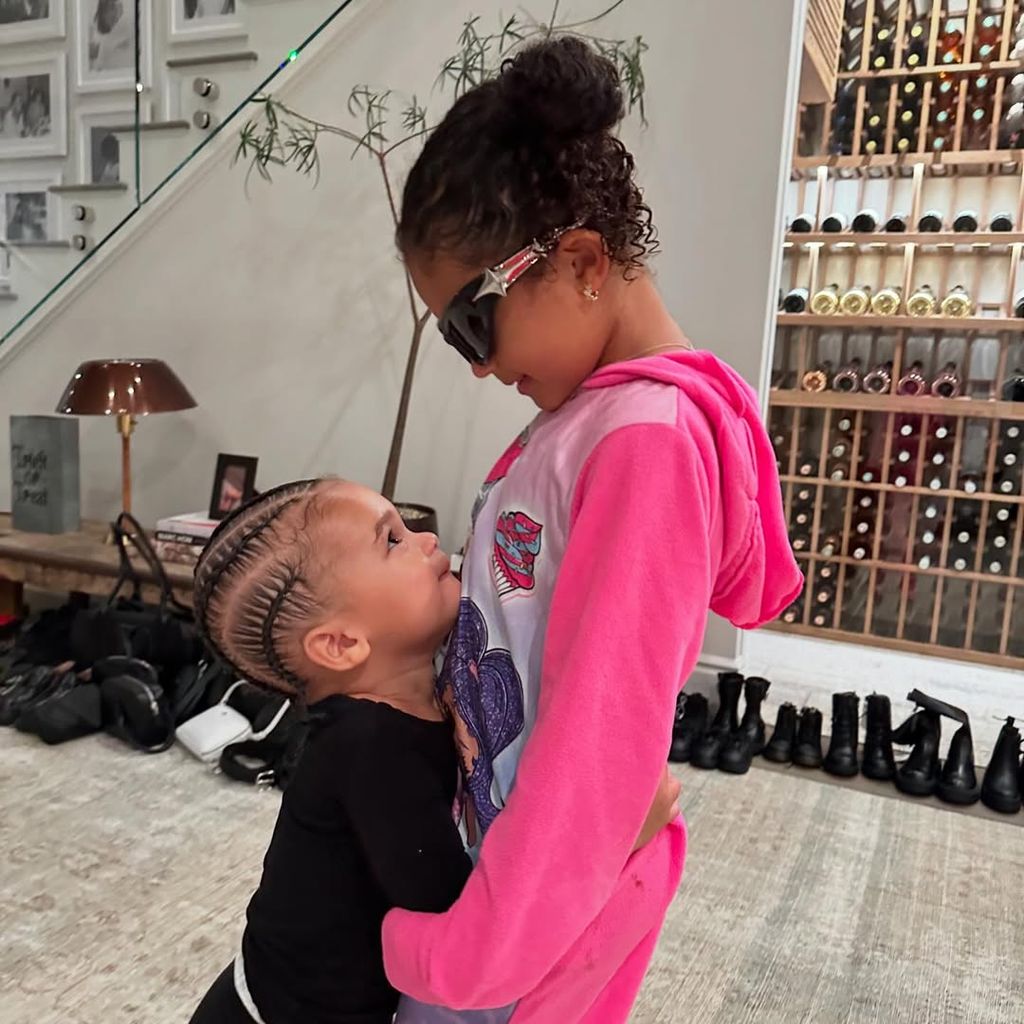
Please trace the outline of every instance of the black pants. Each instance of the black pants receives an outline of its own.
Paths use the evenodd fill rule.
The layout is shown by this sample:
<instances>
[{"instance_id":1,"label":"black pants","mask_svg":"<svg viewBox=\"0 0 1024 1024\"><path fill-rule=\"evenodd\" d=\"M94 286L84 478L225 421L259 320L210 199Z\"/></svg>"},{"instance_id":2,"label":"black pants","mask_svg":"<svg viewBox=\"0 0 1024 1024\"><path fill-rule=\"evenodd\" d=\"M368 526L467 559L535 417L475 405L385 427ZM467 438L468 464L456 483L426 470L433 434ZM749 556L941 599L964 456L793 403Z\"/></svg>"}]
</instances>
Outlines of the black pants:
<instances>
[{"instance_id":1,"label":"black pants","mask_svg":"<svg viewBox=\"0 0 1024 1024\"><path fill-rule=\"evenodd\" d=\"M228 966L215 981L190 1020L190 1024L255 1024L238 996L234 985L233 964Z\"/></svg>"}]
</instances>

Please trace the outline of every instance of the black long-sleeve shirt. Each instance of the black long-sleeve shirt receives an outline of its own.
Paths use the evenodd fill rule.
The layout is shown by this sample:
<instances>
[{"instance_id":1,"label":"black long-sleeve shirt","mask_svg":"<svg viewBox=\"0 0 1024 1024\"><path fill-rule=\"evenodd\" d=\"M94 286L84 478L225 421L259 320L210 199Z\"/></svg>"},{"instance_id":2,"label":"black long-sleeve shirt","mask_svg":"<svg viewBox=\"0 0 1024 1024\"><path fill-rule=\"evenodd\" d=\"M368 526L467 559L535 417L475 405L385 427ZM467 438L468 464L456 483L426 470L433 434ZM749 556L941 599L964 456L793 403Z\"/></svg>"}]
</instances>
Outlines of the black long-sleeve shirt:
<instances>
[{"instance_id":1,"label":"black long-sleeve shirt","mask_svg":"<svg viewBox=\"0 0 1024 1024\"><path fill-rule=\"evenodd\" d=\"M382 703L332 696L310 707L315 725L292 781L286 790L258 889L249 905L242 949L248 988L265 1024L390 1024L399 997L386 980L382 959L381 926L385 912L394 907L431 912L446 911L460 893L472 867L451 814L457 785L457 758L449 723L418 719Z\"/></svg>"}]
</instances>

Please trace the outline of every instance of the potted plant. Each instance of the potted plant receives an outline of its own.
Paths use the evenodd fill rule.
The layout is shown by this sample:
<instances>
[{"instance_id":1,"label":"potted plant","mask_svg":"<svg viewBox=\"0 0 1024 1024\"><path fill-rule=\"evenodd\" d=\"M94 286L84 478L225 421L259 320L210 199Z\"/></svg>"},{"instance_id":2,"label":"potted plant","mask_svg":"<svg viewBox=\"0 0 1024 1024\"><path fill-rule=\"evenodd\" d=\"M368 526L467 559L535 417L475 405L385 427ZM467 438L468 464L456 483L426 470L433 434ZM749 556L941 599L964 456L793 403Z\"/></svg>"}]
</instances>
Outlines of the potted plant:
<instances>
[{"instance_id":1,"label":"potted plant","mask_svg":"<svg viewBox=\"0 0 1024 1024\"><path fill-rule=\"evenodd\" d=\"M383 196L396 229L398 225L397 195L388 161L399 149L424 139L431 129L428 112L415 95L399 104L393 91L358 84L350 92L347 108L353 126L330 124L305 115L270 94L258 94L250 101L260 108L259 114L243 126L234 160L248 163L247 183L254 172L269 184L274 168L289 168L318 182L321 163L320 143L324 136L344 139L372 160L379 170ZM641 36L611 39L592 34L593 27L626 1L617 0L590 18L572 22L558 20L560 0L556 1L546 23L527 15L508 17L492 32L484 32L476 15L464 22L456 52L443 61L433 88L440 93L451 92L455 98L499 73L502 62L527 43L561 33L571 33L587 40L614 62L620 73L629 110L637 109L643 122L645 85L642 58L648 47ZM408 270L404 270L409 315L410 341L396 417L381 491L388 500L394 499L418 354L430 313L418 300ZM437 532L436 511L421 504L395 503L409 529ZM395 138L393 121L396 117L400 128Z\"/></svg>"}]
</instances>

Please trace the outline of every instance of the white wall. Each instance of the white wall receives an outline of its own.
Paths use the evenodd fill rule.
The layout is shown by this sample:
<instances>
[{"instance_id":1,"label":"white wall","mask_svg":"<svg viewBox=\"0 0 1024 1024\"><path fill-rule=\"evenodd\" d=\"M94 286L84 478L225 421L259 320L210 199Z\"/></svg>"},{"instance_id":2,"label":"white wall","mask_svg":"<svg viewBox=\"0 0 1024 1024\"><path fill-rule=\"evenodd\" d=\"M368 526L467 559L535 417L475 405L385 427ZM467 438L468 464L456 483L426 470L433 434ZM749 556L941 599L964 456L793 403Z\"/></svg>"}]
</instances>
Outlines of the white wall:
<instances>
[{"instance_id":1,"label":"white wall","mask_svg":"<svg viewBox=\"0 0 1024 1024\"><path fill-rule=\"evenodd\" d=\"M174 208L103 263L88 288L0 360L0 507L8 502L7 413L49 412L79 360L122 355L160 355L176 369L200 402L196 412L150 418L136 432L136 505L144 520L206 504L217 451L259 455L261 486L307 474L331 472L380 485L409 333L401 272L391 244L392 230L372 164L328 143L320 187L284 174L271 188L255 182L247 199L241 169L229 167L228 153L175 197ZM731 9L734 24L723 37L721 0L627 0L601 30L642 35L648 40L648 130L627 126L664 245L655 267L669 306L695 342L728 358L757 386L763 378L767 326L778 250L783 165L790 150L791 66L804 0L766 0ZM398 496L438 507L445 543L458 547L478 483L494 458L533 412L527 401L493 383L478 383L430 328L419 370ZM375 0L364 4L330 59L314 67L288 97L297 107L328 119L344 118L344 100L352 84L365 80L425 94L468 12L497 18L498 0L436 4ZM117 440L111 423L82 420L83 507L88 516L109 517L118 507ZM737 655L735 631L717 624L708 636L711 657L731 662ZM594 13L603 4L590 2L562 5L567 15Z\"/></svg>"}]
</instances>

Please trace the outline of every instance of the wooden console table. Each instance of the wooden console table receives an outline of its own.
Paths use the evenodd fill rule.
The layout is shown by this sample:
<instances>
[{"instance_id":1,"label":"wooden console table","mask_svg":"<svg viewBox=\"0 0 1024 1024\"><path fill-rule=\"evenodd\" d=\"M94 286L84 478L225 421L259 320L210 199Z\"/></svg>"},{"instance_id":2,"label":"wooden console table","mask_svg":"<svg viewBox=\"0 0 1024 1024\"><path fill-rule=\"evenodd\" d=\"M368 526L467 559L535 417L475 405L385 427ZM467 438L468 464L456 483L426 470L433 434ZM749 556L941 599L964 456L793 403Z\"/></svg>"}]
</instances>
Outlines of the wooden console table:
<instances>
[{"instance_id":1,"label":"wooden console table","mask_svg":"<svg viewBox=\"0 0 1024 1024\"><path fill-rule=\"evenodd\" d=\"M55 535L35 534L12 530L11 515L0 513L0 614L19 614L22 609L22 588L28 586L52 592L76 592L102 596L108 595L118 574L119 562L116 546L106 542L110 525L100 522L84 522L80 531ZM192 569L186 566L167 564L166 571L176 597L191 606L193 577ZM152 574L142 563L135 561L141 580L153 580ZM148 600L156 600L159 595L156 587L143 587L143 596Z\"/></svg>"}]
</instances>

